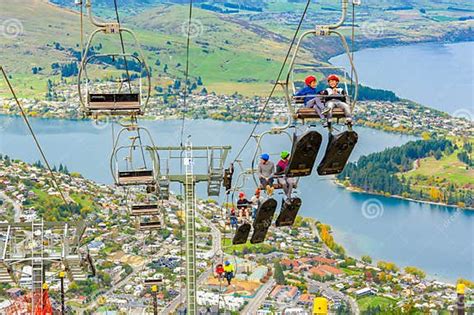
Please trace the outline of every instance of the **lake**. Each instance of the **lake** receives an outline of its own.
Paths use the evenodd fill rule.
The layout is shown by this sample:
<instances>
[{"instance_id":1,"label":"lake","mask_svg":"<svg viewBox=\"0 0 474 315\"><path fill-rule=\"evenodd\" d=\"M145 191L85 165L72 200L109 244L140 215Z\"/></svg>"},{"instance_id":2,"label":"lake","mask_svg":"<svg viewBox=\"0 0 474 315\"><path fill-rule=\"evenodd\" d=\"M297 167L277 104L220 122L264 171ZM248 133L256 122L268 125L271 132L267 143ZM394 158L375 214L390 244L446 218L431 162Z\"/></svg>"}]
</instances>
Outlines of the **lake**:
<instances>
[{"instance_id":1,"label":"lake","mask_svg":"<svg viewBox=\"0 0 474 315\"><path fill-rule=\"evenodd\" d=\"M361 84L375 88L387 89L393 91L400 97L409 99L417 102L458 116L467 117L474 121L474 41L452 44L427 43L405 46L369 49L365 49L354 53L354 58ZM341 55L330 59L331 63L348 69L349 63L345 55Z\"/></svg>"},{"instance_id":2,"label":"lake","mask_svg":"<svg viewBox=\"0 0 474 315\"><path fill-rule=\"evenodd\" d=\"M453 208L350 192L335 185L330 177L320 177L315 174L300 181L299 193L303 200L302 215L315 218L331 225L335 231L335 237L353 256L369 255L375 260L391 260L400 266L414 265L423 269L429 274L453 282L459 277L474 279L473 268L474 211L459 211ZM86 177L102 183L111 183L112 179L109 168L112 140L111 125L99 126L89 121L78 121L31 119L32 124L50 162L55 165L64 164L72 171L80 172ZM248 135L253 125L245 123L197 120L187 122L185 135L192 134L193 145L232 145L233 149L228 161L233 159ZM0 152L31 163L40 159L21 118L0 116ZM351 159L356 160L360 156L402 144L415 138L411 136L394 134L358 127L360 141ZM150 130L157 145L177 145L180 141L180 121L145 121L141 124ZM270 136L264 140L264 150L270 153L277 153L284 149L289 150L291 145L288 136ZM256 146L252 143L241 157L248 165ZM250 195L256 187L249 185L245 191ZM261 125L258 130L264 130L270 125ZM319 159L323 156L321 148ZM201 193L205 187L199 187Z\"/></svg>"}]
</instances>

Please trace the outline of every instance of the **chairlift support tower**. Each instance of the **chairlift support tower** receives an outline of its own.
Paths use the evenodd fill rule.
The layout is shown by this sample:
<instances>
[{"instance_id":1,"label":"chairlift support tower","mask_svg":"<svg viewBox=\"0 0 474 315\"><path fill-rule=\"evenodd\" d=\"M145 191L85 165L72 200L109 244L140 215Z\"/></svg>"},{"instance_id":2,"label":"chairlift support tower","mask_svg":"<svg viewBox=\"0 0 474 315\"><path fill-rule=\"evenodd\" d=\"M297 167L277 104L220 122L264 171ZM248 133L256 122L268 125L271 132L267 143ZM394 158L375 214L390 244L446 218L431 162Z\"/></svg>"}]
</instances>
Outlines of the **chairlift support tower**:
<instances>
[{"instance_id":1,"label":"chairlift support tower","mask_svg":"<svg viewBox=\"0 0 474 315\"><path fill-rule=\"evenodd\" d=\"M160 178L165 178L166 181L178 183L184 186L185 221L186 263L186 303L188 315L197 315L197 300L196 296L197 290L196 261L196 229L195 225L196 211L196 184L204 182L208 183L208 196L218 196L223 178L225 161L231 148L230 146L193 146L189 139L184 146L170 147L155 147L147 149L157 152L160 159L157 163L161 163L156 168L160 170L164 169L167 172L159 174ZM185 167L184 174L170 174L169 162L178 161ZM207 165L207 172L195 174L196 168L195 162L201 160L205 160ZM162 158L166 155L161 152L168 152L167 159ZM162 165L165 160L167 160L167 165Z\"/></svg>"},{"instance_id":2,"label":"chairlift support tower","mask_svg":"<svg viewBox=\"0 0 474 315\"><path fill-rule=\"evenodd\" d=\"M43 285L46 281L45 276L46 269L53 264L60 264L66 270L70 280L86 280L86 275L84 272L81 264L83 260L79 251L80 241L85 231L86 226L83 221L73 224L62 222L48 222L42 221L6 223L0 224L0 259L0 283L18 284L20 280L23 266L32 266L31 277L32 311L38 306L37 303L43 303L42 300L44 290ZM61 235L60 240L56 243L53 234L57 235ZM88 263L91 264L92 260L87 258ZM89 266L94 271L94 265Z\"/></svg>"}]
</instances>

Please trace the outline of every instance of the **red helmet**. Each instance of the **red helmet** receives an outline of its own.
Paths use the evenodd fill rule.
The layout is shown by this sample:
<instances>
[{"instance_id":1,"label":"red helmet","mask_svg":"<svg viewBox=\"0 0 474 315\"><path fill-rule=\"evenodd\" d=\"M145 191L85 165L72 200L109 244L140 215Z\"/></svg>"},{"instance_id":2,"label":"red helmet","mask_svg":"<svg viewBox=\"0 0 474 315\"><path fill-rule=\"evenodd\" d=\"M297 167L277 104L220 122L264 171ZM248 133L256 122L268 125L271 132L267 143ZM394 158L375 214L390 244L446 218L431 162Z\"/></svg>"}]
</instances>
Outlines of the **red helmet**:
<instances>
[{"instance_id":1,"label":"red helmet","mask_svg":"<svg viewBox=\"0 0 474 315\"><path fill-rule=\"evenodd\" d=\"M239 194L239 198L245 197L245 193L244 192L240 192Z\"/></svg>"},{"instance_id":2,"label":"red helmet","mask_svg":"<svg viewBox=\"0 0 474 315\"><path fill-rule=\"evenodd\" d=\"M314 76L308 76L305 80L305 84L309 86L312 82L317 81L317 78Z\"/></svg>"},{"instance_id":3,"label":"red helmet","mask_svg":"<svg viewBox=\"0 0 474 315\"><path fill-rule=\"evenodd\" d=\"M333 74L332 74L328 76L327 80L329 81L334 80L338 82L340 81L339 77L337 75Z\"/></svg>"}]
</instances>

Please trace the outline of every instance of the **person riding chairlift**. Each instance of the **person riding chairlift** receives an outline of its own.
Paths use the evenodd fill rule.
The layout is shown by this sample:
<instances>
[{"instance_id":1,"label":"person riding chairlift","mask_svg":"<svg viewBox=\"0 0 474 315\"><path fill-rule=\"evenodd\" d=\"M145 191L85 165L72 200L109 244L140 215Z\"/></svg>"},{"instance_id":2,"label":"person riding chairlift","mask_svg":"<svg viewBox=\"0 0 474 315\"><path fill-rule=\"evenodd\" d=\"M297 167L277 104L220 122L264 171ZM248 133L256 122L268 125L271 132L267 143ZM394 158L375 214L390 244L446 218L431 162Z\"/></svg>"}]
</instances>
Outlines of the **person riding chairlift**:
<instances>
[{"instance_id":1,"label":"person riding chairlift","mask_svg":"<svg viewBox=\"0 0 474 315\"><path fill-rule=\"evenodd\" d=\"M274 178L272 177L275 170L275 166L273 162L269 160L271 159L270 158L269 154L265 153L263 154L262 154L260 158L260 162L258 166L258 175L260 184L262 189L265 189L268 196L271 196L273 193L273 186Z\"/></svg>"},{"instance_id":2,"label":"person riding chairlift","mask_svg":"<svg viewBox=\"0 0 474 315\"><path fill-rule=\"evenodd\" d=\"M350 130L352 127L352 115L350 106L345 102L341 100L341 98L346 99L347 95L346 91L342 88L338 87L340 80L338 76L334 74L327 77L329 87L319 93L319 94L328 96L326 99L326 108L322 112L323 115L327 115L328 127L331 128L332 116L332 112L335 107L343 109L346 119L346 124Z\"/></svg>"},{"instance_id":3,"label":"person riding chairlift","mask_svg":"<svg viewBox=\"0 0 474 315\"><path fill-rule=\"evenodd\" d=\"M237 209L238 209L240 213L239 216L242 217L247 217L248 215L248 209L250 205L250 202L245 198L245 194L242 192L240 192L239 195L239 199L237 202Z\"/></svg>"},{"instance_id":4,"label":"person riding chairlift","mask_svg":"<svg viewBox=\"0 0 474 315\"><path fill-rule=\"evenodd\" d=\"M295 96L300 97L304 97L304 104L306 108L314 108L316 113L321 119L325 119L325 116L321 113L325 110L325 105L317 95L320 95L316 90L317 82L317 78L314 76L308 76L305 80L306 86L296 93Z\"/></svg>"},{"instance_id":5,"label":"person riding chairlift","mask_svg":"<svg viewBox=\"0 0 474 315\"><path fill-rule=\"evenodd\" d=\"M234 267L229 261L225 261L224 270L224 275L228 283L228 285L231 285L231 282L234 277Z\"/></svg>"},{"instance_id":6,"label":"person riding chairlift","mask_svg":"<svg viewBox=\"0 0 474 315\"><path fill-rule=\"evenodd\" d=\"M289 164L289 160L290 154L288 151L282 151L280 157L281 155L281 160L277 163L275 175L281 176L278 179L279 184L283 186L282 187L287 198L285 202L290 202L293 189L296 183L294 179L292 178L287 178L285 174L285 172Z\"/></svg>"},{"instance_id":7,"label":"person riding chairlift","mask_svg":"<svg viewBox=\"0 0 474 315\"><path fill-rule=\"evenodd\" d=\"M230 222L231 228L233 228L237 229L238 226L238 222L235 210L234 208L231 208L230 213Z\"/></svg>"},{"instance_id":8,"label":"person riding chairlift","mask_svg":"<svg viewBox=\"0 0 474 315\"><path fill-rule=\"evenodd\" d=\"M222 264L218 264L215 271L218 279L221 280L223 279L224 271L224 266Z\"/></svg>"},{"instance_id":9,"label":"person riding chairlift","mask_svg":"<svg viewBox=\"0 0 474 315\"><path fill-rule=\"evenodd\" d=\"M265 202L265 198L261 195L261 190L257 188L255 192L255 195L251 198L252 210L252 218L255 220L258 209L262 203L263 204Z\"/></svg>"}]
</instances>

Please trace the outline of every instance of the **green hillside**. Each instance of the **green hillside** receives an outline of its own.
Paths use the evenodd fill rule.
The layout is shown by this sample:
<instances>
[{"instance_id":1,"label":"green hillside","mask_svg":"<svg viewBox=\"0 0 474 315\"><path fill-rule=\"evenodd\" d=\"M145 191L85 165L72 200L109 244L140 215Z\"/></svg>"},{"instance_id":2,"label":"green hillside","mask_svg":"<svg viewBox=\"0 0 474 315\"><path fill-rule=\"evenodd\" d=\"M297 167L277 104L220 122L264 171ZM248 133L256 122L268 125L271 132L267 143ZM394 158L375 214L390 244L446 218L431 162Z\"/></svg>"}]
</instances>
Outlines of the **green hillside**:
<instances>
[{"instance_id":1,"label":"green hillside","mask_svg":"<svg viewBox=\"0 0 474 315\"><path fill-rule=\"evenodd\" d=\"M190 72L194 80L200 79L208 91L229 94L236 92L248 95L266 95L271 87L270 82L275 79L304 5L305 1L271 0L262 1L256 12L249 1L214 1L195 2ZM9 72L21 96L43 98L47 89L47 80L60 81L73 85L77 81L74 72L62 77L60 68L77 61L72 55L79 50L79 15L70 8L63 8L50 4L45 0L1 0L0 21L18 26L19 37L0 36L1 62ZM439 2L423 1L412 2L367 0L358 10L356 27L358 43L356 47L385 45L414 42L422 40L456 40L473 37L472 20L461 20L472 15L473 6L457 0ZM136 31L153 71L154 85L166 88L176 79L182 79L184 75L187 10L186 1L136 0L119 2L123 25ZM305 43L301 61L312 64L317 59L324 60L330 56L341 52L341 46L333 39L314 39ZM312 4L303 27L308 29L318 24L332 23L338 19L340 1L325 1ZM97 12L102 17L113 16L111 0L96 0ZM101 52L119 51L118 36L111 36L102 41ZM110 66L94 67L103 71L91 71L91 76L98 79L121 74ZM215 12L228 7L237 3L241 5L236 13L230 14ZM0 82L0 95L5 95L5 86ZM86 36L92 29L86 19ZM71 1L54 0L63 5L72 3ZM350 28L344 31L348 36ZM57 62L56 69L51 67Z\"/></svg>"},{"instance_id":2,"label":"green hillside","mask_svg":"<svg viewBox=\"0 0 474 315\"><path fill-rule=\"evenodd\" d=\"M287 49L289 40L258 27L249 29L239 21L224 20L218 14L196 9L195 18L198 33L193 37L191 51L191 76L196 77L200 76L208 90L223 93L233 93L237 91L252 94L266 94L271 87L269 83L276 76ZM12 76L15 85L23 97L40 97L44 95L48 79L55 81L61 80L61 74L51 68L53 63L66 64L75 61L71 53L71 49L79 51L79 15L71 11L52 6L42 1L21 0L21 6L17 5L19 1L7 0L2 5L6 10L0 11L0 19L5 20L13 16L22 23L22 33L14 40L0 37L0 46L2 50L2 63ZM124 19L123 24L135 31L154 73L155 84L168 85L172 79L184 77L186 30L187 7L179 5L161 5L145 13ZM119 51L118 35L102 39L102 52ZM96 72L97 77L113 74L108 67L105 72ZM64 79L69 83L74 84L76 80L75 75ZM5 94L5 87L0 84L0 93ZM42 69L33 75L33 68ZM126 43L131 43L130 38L125 37ZM87 35L92 30L88 26Z\"/></svg>"}]
</instances>

